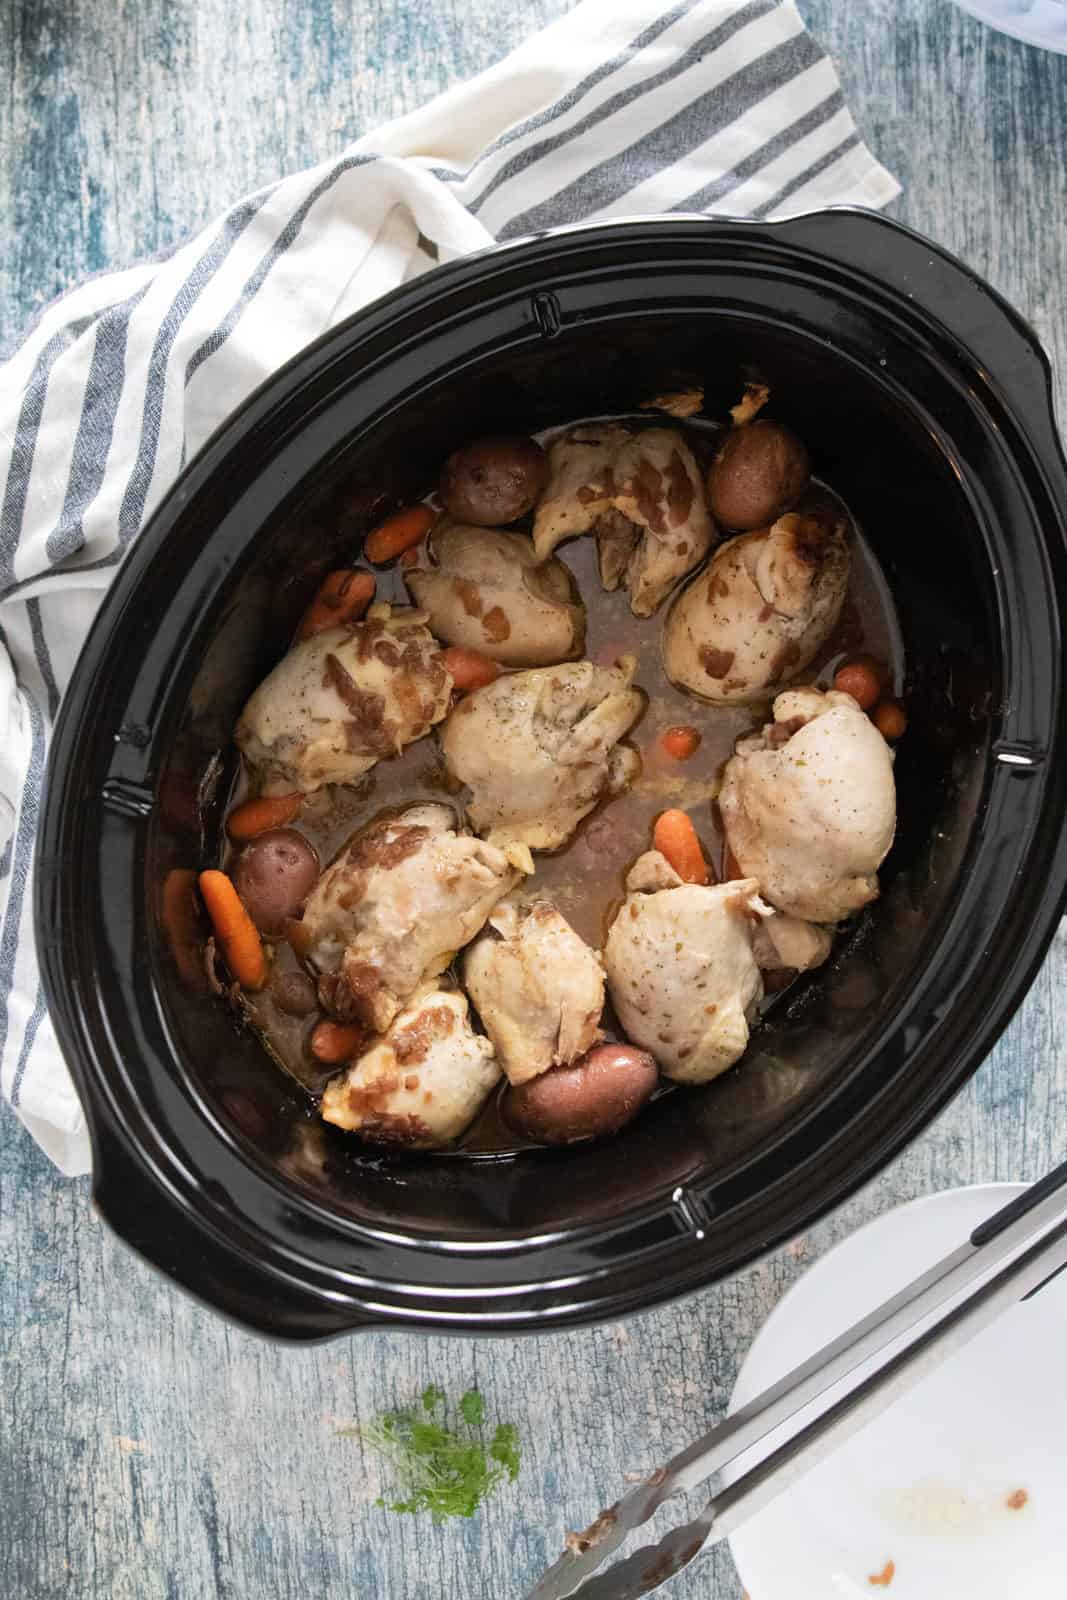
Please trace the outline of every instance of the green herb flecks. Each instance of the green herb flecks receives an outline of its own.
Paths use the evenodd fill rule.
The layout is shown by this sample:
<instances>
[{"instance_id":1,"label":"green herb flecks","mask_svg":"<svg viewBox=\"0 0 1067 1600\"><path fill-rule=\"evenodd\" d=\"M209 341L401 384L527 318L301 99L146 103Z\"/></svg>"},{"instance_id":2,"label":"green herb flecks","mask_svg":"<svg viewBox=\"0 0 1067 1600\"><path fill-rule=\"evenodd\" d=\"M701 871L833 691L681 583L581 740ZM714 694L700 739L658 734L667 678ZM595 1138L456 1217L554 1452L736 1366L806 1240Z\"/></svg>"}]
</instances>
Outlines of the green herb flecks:
<instances>
[{"instance_id":1,"label":"green herb flecks","mask_svg":"<svg viewBox=\"0 0 1067 1600\"><path fill-rule=\"evenodd\" d=\"M390 1463L396 1482L396 1498L381 1497L376 1503L401 1514L429 1511L435 1523L451 1517L470 1517L503 1482L517 1479L520 1462L518 1431L514 1424L499 1423L488 1439L484 1428L486 1411L484 1399L474 1388L463 1395L458 1404L458 1417L450 1422L443 1390L432 1384L422 1393L420 1405L388 1413L371 1425L342 1432L356 1433Z\"/></svg>"},{"instance_id":2,"label":"green herb flecks","mask_svg":"<svg viewBox=\"0 0 1067 1600\"><path fill-rule=\"evenodd\" d=\"M446 1397L444 1390L432 1383L424 1391L422 1397L422 1405L426 1411L431 1412L440 1404L444 1402Z\"/></svg>"},{"instance_id":3,"label":"green herb flecks","mask_svg":"<svg viewBox=\"0 0 1067 1600\"><path fill-rule=\"evenodd\" d=\"M472 1389L463 1395L459 1407L463 1419L472 1427L478 1427L484 1422L485 1414L485 1405L481 1394L476 1390Z\"/></svg>"}]
</instances>

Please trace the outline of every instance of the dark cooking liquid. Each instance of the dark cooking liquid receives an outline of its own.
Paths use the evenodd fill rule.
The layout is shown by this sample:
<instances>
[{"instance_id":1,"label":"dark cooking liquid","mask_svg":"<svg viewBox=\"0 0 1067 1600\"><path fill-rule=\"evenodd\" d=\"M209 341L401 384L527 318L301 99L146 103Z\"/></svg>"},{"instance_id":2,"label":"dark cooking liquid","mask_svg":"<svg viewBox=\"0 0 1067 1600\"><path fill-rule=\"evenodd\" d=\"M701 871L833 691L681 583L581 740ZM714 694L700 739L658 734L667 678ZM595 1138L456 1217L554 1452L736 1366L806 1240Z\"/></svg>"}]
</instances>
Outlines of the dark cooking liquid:
<instances>
[{"instance_id":1,"label":"dark cooking liquid","mask_svg":"<svg viewBox=\"0 0 1067 1600\"><path fill-rule=\"evenodd\" d=\"M555 553L571 570L587 610L586 656L597 664L612 665L624 653L638 656L636 681L649 698L644 714L627 738L642 754L642 774L627 792L598 806L559 852L535 855L536 877L523 885L552 901L588 943L599 949L624 891L624 877L636 857L650 846L652 823L662 810L676 806L690 813L711 862L722 871L723 838L715 798L723 767L738 737L769 719L769 702L733 708L712 707L673 687L662 674L660 637L668 602L649 620L634 619L624 590L608 595L599 584L594 538L585 536L565 542ZM309 798L293 825L314 845L324 866L355 831L379 813L429 801L450 803L463 817L463 792L456 793L442 766L436 737L429 736L408 747L398 758L379 762L357 787L326 789ZM843 656L865 651L889 665L894 693L903 685L902 648L890 593L877 562L855 525L849 593L839 625L814 662L792 682L828 685ZM324 1072L308 1053L307 1040L316 1018L292 1018L274 1007L269 989L245 996L252 1018L277 1062L316 1096L336 1068ZM466 1152L515 1149L515 1135L499 1120L495 1095L460 1143ZM682 763L663 753L659 735L673 725L695 726L701 734L699 749ZM410 604L399 567L378 573L377 599ZM287 944L277 945L274 958L280 971L295 970L299 964ZM683 423L703 456L712 425ZM619 1036L609 1005L603 1025L609 1036ZM237 803L248 785L239 774L230 805Z\"/></svg>"}]
</instances>

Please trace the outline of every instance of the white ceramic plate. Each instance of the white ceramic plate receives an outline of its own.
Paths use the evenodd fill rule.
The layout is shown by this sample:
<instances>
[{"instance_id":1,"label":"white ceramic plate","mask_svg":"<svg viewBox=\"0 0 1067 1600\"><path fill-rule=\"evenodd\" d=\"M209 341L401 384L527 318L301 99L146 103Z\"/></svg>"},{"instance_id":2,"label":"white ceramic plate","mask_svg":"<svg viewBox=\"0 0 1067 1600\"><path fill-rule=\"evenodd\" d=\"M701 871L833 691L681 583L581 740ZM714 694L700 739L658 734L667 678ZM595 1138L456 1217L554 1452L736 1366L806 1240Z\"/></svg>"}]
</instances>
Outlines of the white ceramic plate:
<instances>
[{"instance_id":1,"label":"white ceramic plate","mask_svg":"<svg viewBox=\"0 0 1067 1600\"><path fill-rule=\"evenodd\" d=\"M734 1558L750 1600L917 1600L1064 1600L1067 1595L1067 1278L1064 1273L1032 1300L1014 1307L750 1522L730 1541ZM732 1409L742 1405L958 1245L981 1222L1021 1190L1018 1186L992 1185L933 1194L884 1215L838 1245L800 1280L777 1306L748 1353L732 1398Z\"/></svg>"},{"instance_id":2,"label":"white ceramic plate","mask_svg":"<svg viewBox=\"0 0 1067 1600\"><path fill-rule=\"evenodd\" d=\"M1067 7L1064 0L955 0L960 8L997 30L1028 43L1060 53L1067 53Z\"/></svg>"}]
</instances>

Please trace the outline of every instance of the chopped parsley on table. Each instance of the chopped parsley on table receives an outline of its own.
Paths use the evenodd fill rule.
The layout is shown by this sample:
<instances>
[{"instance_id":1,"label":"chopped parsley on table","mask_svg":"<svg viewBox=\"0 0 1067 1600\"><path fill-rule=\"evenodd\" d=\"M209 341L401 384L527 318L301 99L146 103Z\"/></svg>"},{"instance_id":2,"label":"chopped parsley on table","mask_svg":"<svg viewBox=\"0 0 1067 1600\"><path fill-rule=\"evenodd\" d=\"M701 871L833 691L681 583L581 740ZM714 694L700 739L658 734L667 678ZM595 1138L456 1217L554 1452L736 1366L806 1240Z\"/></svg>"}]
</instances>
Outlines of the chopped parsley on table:
<instances>
[{"instance_id":1,"label":"chopped parsley on table","mask_svg":"<svg viewBox=\"0 0 1067 1600\"><path fill-rule=\"evenodd\" d=\"M355 1434L389 1461L396 1481L396 1498L381 1497L376 1503L398 1513L429 1511L435 1523L451 1517L471 1517L487 1497L504 1482L516 1480L521 1460L517 1426L500 1422L488 1437L485 1427L486 1409L482 1395L474 1388L464 1393L457 1406L458 1415L450 1422L444 1391L433 1383L424 1390L419 1404L387 1413L369 1426L339 1430L344 1434Z\"/></svg>"}]
</instances>

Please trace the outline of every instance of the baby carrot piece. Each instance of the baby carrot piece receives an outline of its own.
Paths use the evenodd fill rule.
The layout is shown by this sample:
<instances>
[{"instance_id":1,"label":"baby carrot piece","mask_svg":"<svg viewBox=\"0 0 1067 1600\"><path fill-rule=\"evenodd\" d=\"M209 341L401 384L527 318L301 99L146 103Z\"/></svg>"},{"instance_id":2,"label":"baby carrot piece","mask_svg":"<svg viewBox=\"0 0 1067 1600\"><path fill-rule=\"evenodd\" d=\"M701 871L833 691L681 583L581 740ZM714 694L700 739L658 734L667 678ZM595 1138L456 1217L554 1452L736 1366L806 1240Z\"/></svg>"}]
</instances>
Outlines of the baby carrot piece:
<instances>
[{"instance_id":1,"label":"baby carrot piece","mask_svg":"<svg viewBox=\"0 0 1067 1600\"><path fill-rule=\"evenodd\" d=\"M660 852L683 881L694 884L708 884L709 872L698 837L689 816L681 809L670 809L661 814L656 821L653 832L653 848Z\"/></svg>"},{"instance_id":2,"label":"baby carrot piece","mask_svg":"<svg viewBox=\"0 0 1067 1600\"><path fill-rule=\"evenodd\" d=\"M420 504L398 512L384 521L367 536L364 547L364 555L377 566L390 561L421 542L435 520L437 514L427 506Z\"/></svg>"},{"instance_id":3,"label":"baby carrot piece","mask_svg":"<svg viewBox=\"0 0 1067 1600\"><path fill-rule=\"evenodd\" d=\"M870 657L859 657L843 665L834 676L833 686L836 691L850 694L864 711L870 711L877 703L881 693L882 675L876 663Z\"/></svg>"},{"instance_id":4,"label":"baby carrot piece","mask_svg":"<svg viewBox=\"0 0 1067 1600\"><path fill-rule=\"evenodd\" d=\"M872 715L874 725L887 741L895 741L901 738L907 729L907 717L902 707L896 702L889 700L883 700L876 707Z\"/></svg>"},{"instance_id":5,"label":"baby carrot piece","mask_svg":"<svg viewBox=\"0 0 1067 1600\"><path fill-rule=\"evenodd\" d=\"M195 986L202 986L204 977L202 950L202 931L195 890L197 876L191 868L173 868L168 871L162 885L160 909L160 918L176 963L183 979Z\"/></svg>"},{"instance_id":6,"label":"baby carrot piece","mask_svg":"<svg viewBox=\"0 0 1067 1600\"><path fill-rule=\"evenodd\" d=\"M326 1065L339 1065L351 1059L365 1039L365 1030L356 1024L344 1024L328 1020L318 1022L312 1033L310 1043L311 1052L315 1059Z\"/></svg>"},{"instance_id":7,"label":"baby carrot piece","mask_svg":"<svg viewBox=\"0 0 1067 1600\"><path fill-rule=\"evenodd\" d=\"M254 798L239 805L229 815L226 825L230 838L236 842L244 842L270 829L284 827L297 816L305 799L301 792L282 796Z\"/></svg>"},{"instance_id":8,"label":"baby carrot piece","mask_svg":"<svg viewBox=\"0 0 1067 1600\"><path fill-rule=\"evenodd\" d=\"M351 569L340 569L327 574L301 621L298 637L305 639L329 628L358 621L363 615L375 595L376 581L372 573Z\"/></svg>"},{"instance_id":9,"label":"baby carrot piece","mask_svg":"<svg viewBox=\"0 0 1067 1600\"><path fill-rule=\"evenodd\" d=\"M249 989L260 989L265 982L267 967L260 936L226 873L213 869L199 873L199 888L220 945L233 975L242 986Z\"/></svg>"},{"instance_id":10,"label":"baby carrot piece","mask_svg":"<svg viewBox=\"0 0 1067 1600\"><path fill-rule=\"evenodd\" d=\"M665 752L675 760L685 760L693 755L701 742L701 735L695 727L688 725L667 728L661 736L660 742Z\"/></svg>"},{"instance_id":11,"label":"baby carrot piece","mask_svg":"<svg viewBox=\"0 0 1067 1600\"><path fill-rule=\"evenodd\" d=\"M501 669L497 663L479 652L467 647L456 646L445 649L442 653L442 661L453 680L454 688L462 693L486 686L499 676Z\"/></svg>"}]
</instances>

